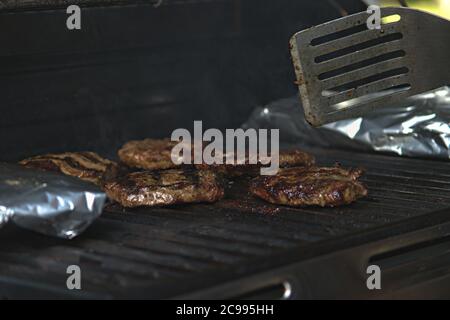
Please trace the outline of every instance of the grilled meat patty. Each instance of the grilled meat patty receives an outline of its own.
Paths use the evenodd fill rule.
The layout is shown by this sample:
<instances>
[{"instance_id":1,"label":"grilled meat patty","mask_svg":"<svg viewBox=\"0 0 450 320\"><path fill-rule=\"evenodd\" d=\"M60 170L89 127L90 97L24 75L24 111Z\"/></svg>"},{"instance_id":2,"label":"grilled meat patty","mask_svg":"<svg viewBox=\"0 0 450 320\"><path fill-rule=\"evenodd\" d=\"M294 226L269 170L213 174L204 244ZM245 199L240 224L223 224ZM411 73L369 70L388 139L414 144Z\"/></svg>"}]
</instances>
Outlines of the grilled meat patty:
<instances>
[{"instance_id":1,"label":"grilled meat patty","mask_svg":"<svg viewBox=\"0 0 450 320\"><path fill-rule=\"evenodd\" d=\"M105 183L104 189L108 196L125 207L152 206L159 206L185 203L206 202L214 202L222 198L224 194L224 190L222 186L219 182L214 172L207 170L177 169L169 169L171 170L134 172Z\"/></svg>"},{"instance_id":2,"label":"grilled meat patty","mask_svg":"<svg viewBox=\"0 0 450 320\"><path fill-rule=\"evenodd\" d=\"M169 139L146 139L144 140L127 142L118 152L118 156L123 163L131 167L150 170L168 169L177 167L171 159L171 152L173 147L179 143L172 141Z\"/></svg>"},{"instance_id":3,"label":"grilled meat patty","mask_svg":"<svg viewBox=\"0 0 450 320\"><path fill-rule=\"evenodd\" d=\"M41 155L25 159L18 163L29 168L42 169L40 170L59 172L71 176L77 177L86 181L92 182L98 185L101 185L103 176L108 169L109 169L118 165L114 162L106 159L93 152L68 152L66 153Z\"/></svg>"},{"instance_id":4,"label":"grilled meat patty","mask_svg":"<svg viewBox=\"0 0 450 320\"><path fill-rule=\"evenodd\" d=\"M123 163L130 167L151 170L169 169L179 167L179 165L174 164L171 158L171 154L172 148L179 143L168 139L146 139L144 140L127 142L118 152L119 157ZM195 167L200 170L207 170L211 169L218 173L232 177L240 176L246 174L253 175L257 175L262 165L261 163L254 164L250 164L248 153L245 159L245 164L226 164L226 153L223 156L223 164L195 164ZM299 166L310 166L314 164L315 160L313 156L297 149L280 151L279 156L279 165L281 168Z\"/></svg>"},{"instance_id":5,"label":"grilled meat patty","mask_svg":"<svg viewBox=\"0 0 450 320\"><path fill-rule=\"evenodd\" d=\"M311 166L315 164L315 159L312 155L297 149L292 149L290 150L285 150L280 151L279 156L279 164L280 168L299 167L303 167L303 166L307 167Z\"/></svg>"},{"instance_id":6,"label":"grilled meat patty","mask_svg":"<svg viewBox=\"0 0 450 320\"><path fill-rule=\"evenodd\" d=\"M261 176L251 181L250 188L251 193L271 203L292 206L303 206L316 205L324 207L327 206L337 206L351 203L362 197L367 195L367 190L364 185L357 180L362 174L362 169L352 169L348 170L338 167L305 167L297 168L293 168L281 169L277 175L271 176Z\"/></svg>"},{"instance_id":7,"label":"grilled meat patty","mask_svg":"<svg viewBox=\"0 0 450 320\"><path fill-rule=\"evenodd\" d=\"M249 156L247 155L245 159L245 164L226 164L224 159L224 164L217 164L209 165L205 164L195 165L195 167L201 169L205 169L210 168L217 172L230 177L235 177L245 175L259 175L261 166L267 166L260 163L254 164L249 164ZM279 167L284 168L293 167L310 166L314 165L315 161L314 156L300 150L296 149L279 151Z\"/></svg>"}]
</instances>

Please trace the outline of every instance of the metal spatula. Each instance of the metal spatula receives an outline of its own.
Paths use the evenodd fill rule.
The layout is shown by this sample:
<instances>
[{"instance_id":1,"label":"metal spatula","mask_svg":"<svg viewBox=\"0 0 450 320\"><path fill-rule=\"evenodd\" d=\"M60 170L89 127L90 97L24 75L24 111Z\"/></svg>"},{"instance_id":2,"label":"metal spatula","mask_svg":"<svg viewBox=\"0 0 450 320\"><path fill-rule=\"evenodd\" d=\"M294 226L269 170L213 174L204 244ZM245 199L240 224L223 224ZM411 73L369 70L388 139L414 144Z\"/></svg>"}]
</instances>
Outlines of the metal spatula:
<instances>
[{"instance_id":1,"label":"metal spatula","mask_svg":"<svg viewBox=\"0 0 450 320\"><path fill-rule=\"evenodd\" d=\"M389 105L409 96L428 91L450 83L450 21L421 11L407 8L382 8L381 17L396 17L399 21L381 24L381 28L372 30L367 27L367 21L370 15L365 12L344 17L297 33L291 39L291 52L306 119L310 124L317 126L339 120L361 116L373 109Z\"/></svg>"}]
</instances>

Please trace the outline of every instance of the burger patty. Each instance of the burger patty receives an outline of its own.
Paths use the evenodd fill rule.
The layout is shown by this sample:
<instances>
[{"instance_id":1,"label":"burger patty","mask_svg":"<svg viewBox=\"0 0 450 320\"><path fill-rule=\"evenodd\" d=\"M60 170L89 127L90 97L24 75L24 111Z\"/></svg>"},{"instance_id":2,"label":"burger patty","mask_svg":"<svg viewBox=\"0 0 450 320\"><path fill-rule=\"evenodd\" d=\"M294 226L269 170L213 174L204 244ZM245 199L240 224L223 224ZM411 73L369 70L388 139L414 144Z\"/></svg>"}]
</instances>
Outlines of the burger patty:
<instances>
[{"instance_id":1,"label":"burger patty","mask_svg":"<svg viewBox=\"0 0 450 320\"><path fill-rule=\"evenodd\" d=\"M214 202L222 198L224 194L224 190L222 186L219 182L214 172L207 170L177 169L169 169L171 170L134 172L105 183L104 189L108 196L125 207L152 206L161 206L186 203L207 202Z\"/></svg>"},{"instance_id":2,"label":"burger patty","mask_svg":"<svg viewBox=\"0 0 450 320\"><path fill-rule=\"evenodd\" d=\"M225 164L225 156L222 164L214 164L210 165L206 164L195 165L196 168L201 169L205 169L210 168L217 172L222 174L226 176L235 177L245 175L258 175L260 172L260 168L269 165L264 165L260 162L254 164L250 164L250 163L248 154L245 159L245 164ZM300 150L296 149L279 151L279 168L300 167L308 167L314 165L315 161L314 156Z\"/></svg>"},{"instance_id":3,"label":"burger patty","mask_svg":"<svg viewBox=\"0 0 450 320\"><path fill-rule=\"evenodd\" d=\"M168 169L178 167L173 162L171 158L171 152L173 147L179 143L168 139L144 139L146 140L134 141L129 141L118 151L118 155L121 161L128 166L135 168L150 170Z\"/></svg>"},{"instance_id":4,"label":"burger patty","mask_svg":"<svg viewBox=\"0 0 450 320\"><path fill-rule=\"evenodd\" d=\"M367 195L367 190L364 185L357 180L362 174L362 169L352 169L348 170L338 167L308 167L297 168L293 168L281 169L277 175L271 176L262 176L252 180L250 186L250 192L258 197L271 203L292 206L303 206L316 205L324 207L327 206L337 206L351 203L362 197Z\"/></svg>"},{"instance_id":5,"label":"burger patty","mask_svg":"<svg viewBox=\"0 0 450 320\"><path fill-rule=\"evenodd\" d=\"M129 167L150 170L170 169L179 167L180 166L172 162L171 156L172 148L180 142L167 139L146 139L144 140L127 142L118 152L119 157L122 162ZM267 166L260 163L250 164L248 153L243 164L226 164L226 153L223 157L223 164L195 164L195 167L200 170L212 170L223 175L233 177L244 175L255 175L259 174L259 169L263 166ZM313 156L297 149L293 149L279 152L279 168L287 167L310 166L316 162ZM191 158L193 161L193 154Z\"/></svg>"},{"instance_id":6,"label":"burger patty","mask_svg":"<svg viewBox=\"0 0 450 320\"><path fill-rule=\"evenodd\" d=\"M86 181L92 182L101 186L103 177L106 171L112 167L116 167L117 163L104 158L93 152L66 152L68 153L54 154L49 154L37 156L25 159L18 163L29 168L42 169L40 170L59 172L71 176L77 177Z\"/></svg>"}]
</instances>

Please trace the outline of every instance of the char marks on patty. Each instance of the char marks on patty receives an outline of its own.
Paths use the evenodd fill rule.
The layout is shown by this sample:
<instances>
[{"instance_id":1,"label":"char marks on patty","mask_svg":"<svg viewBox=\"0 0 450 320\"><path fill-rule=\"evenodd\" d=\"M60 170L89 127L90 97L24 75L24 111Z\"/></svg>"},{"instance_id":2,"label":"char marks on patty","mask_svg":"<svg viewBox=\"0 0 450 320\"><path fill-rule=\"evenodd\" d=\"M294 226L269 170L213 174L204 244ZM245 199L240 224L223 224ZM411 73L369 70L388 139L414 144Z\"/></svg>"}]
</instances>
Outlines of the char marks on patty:
<instances>
[{"instance_id":1,"label":"char marks on patty","mask_svg":"<svg viewBox=\"0 0 450 320\"><path fill-rule=\"evenodd\" d=\"M175 168L178 166L172 162L171 153L173 147L179 143L172 141L169 139L145 139L141 140L130 141L123 145L123 147L118 151L118 155L121 161L128 166L135 168L150 170L155 170Z\"/></svg>"},{"instance_id":2,"label":"char marks on patty","mask_svg":"<svg viewBox=\"0 0 450 320\"><path fill-rule=\"evenodd\" d=\"M260 161L255 164L250 164L250 158L247 154L244 160L246 162L242 164L226 164L226 157L224 156L223 164L215 164L209 165L205 164L195 165L198 169L207 169L209 168L228 177L236 177L244 175L248 175L255 176L260 174L260 168L269 166L269 164L264 164ZM314 165L316 159L312 155L297 149L279 151L279 168L296 167L306 167ZM264 163L270 162L270 158L265 159Z\"/></svg>"},{"instance_id":3,"label":"char marks on patty","mask_svg":"<svg viewBox=\"0 0 450 320\"><path fill-rule=\"evenodd\" d=\"M171 158L171 154L172 150L179 142L168 139L146 139L127 142L118 152L119 157L124 164L132 168L138 168L148 170L159 170L176 168L180 166L174 163ZM207 164L205 163L193 165L200 170L213 170L218 173L228 177L235 177L243 175L258 175L260 167L269 165L260 162L251 164L248 151L242 164L237 164L235 154L234 164L226 164L227 154L219 150L215 151L221 153L220 157L224 159L222 164ZM309 166L314 165L315 159L312 155L297 149L292 149L279 152L279 164L280 168L288 167ZM191 145L191 160L194 161L193 145ZM207 145L203 143L202 149ZM268 157L264 163L270 160Z\"/></svg>"},{"instance_id":4,"label":"char marks on patty","mask_svg":"<svg viewBox=\"0 0 450 320\"><path fill-rule=\"evenodd\" d=\"M224 190L215 173L209 170L175 169L170 170L134 172L118 178L114 181L107 182L104 187L105 191L109 197L125 207L152 206L161 206L186 203L209 202L214 202L222 198L224 194Z\"/></svg>"},{"instance_id":5,"label":"char marks on patty","mask_svg":"<svg viewBox=\"0 0 450 320\"><path fill-rule=\"evenodd\" d=\"M86 181L92 182L98 185L102 185L103 174L109 169L118 165L114 162L106 159L93 152L65 152L67 153L41 155L25 159L18 163L29 168L42 169L40 170L59 172L71 176L77 177Z\"/></svg>"},{"instance_id":6,"label":"char marks on patty","mask_svg":"<svg viewBox=\"0 0 450 320\"><path fill-rule=\"evenodd\" d=\"M363 184L357 180L362 174L362 169L352 169L348 170L338 167L305 167L297 168L292 168L281 169L277 175L271 176L263 176L253 179L250 186L251 193L262 199L271 203L292 206L303 206L316 205L324 207L327 206L337 206L351 203L362 197L367 196L367 190Z\"/></svg>"}]
</instances>

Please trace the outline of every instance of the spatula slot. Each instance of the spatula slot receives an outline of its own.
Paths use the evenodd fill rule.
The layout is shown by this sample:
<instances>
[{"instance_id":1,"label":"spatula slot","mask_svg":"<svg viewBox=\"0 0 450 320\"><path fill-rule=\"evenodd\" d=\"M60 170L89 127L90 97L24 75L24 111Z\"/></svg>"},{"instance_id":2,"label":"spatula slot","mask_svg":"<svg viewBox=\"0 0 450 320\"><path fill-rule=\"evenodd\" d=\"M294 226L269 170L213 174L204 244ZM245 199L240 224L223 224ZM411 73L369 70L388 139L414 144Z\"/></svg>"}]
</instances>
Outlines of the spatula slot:
<instances>
[{"instance_id":1,"label":"spatula slot","mask_svg":"<svg viewBox=\"0 0 450 320\"><path fill-rule=\"evenodd\" d=\"M345 73L363 68L367 66L375 64L382 61L385 61L405 56L406 54L404 50L399 50L383 54L355 63L322 73L318 75L318 80L323 80L337 76Z\"/></svg>"},{"instance_id":2,"label":"spatula slot","mask_svg":"<svg viewBox=\"0 0 450 320\"><path fill-rule=\"evenodd\" d=\"M322 44L342 38L354 34L368 30L366 24L359 24L361 25L354 26L350 28L346 29L323 36L316 38L312 39L311 43L309 43L313 46L316 46Z\"/></svg>"},{"instance_id":3,"label":"spatula slot","mask_svg":"<svg viewBox=\"0 0 450 320\"><path fill-rule=\"evenodd\" d=\"M411 89L411 85L408 83L398 85L387 88L374 92L368 93L364 95L358 96L354 98L343 101L330 106L331 111L326 114L331 114L340 110L357 107L362 105L382 99L399 93L407 91ZM370 91L370 88L361 88L360 92L361 91Z\"/></svg>"},{"instance_id":4,"label":"spatula slot","mask_svg":"<svg viewBox=\"0 0 450 320\"><path fill-rule=\"evenodd\" d=\"M382 17L381 22L381 23L385 25L387 24L399 22L401 20L401 16L397 14L393 14L395 15L391 15Z\"/></svg>"},{"instance_id":5,"label":"spatula slot","mask_svg":"<svg viewBox=\"0 0 450 320\"><path fill-rule=\"evenodd\" d=\"M403 45L401 40L396 40L396 41L385 43L380 44L376 46L368 48L337 58L318 64L314 64L314 70L317 74L321 74L329 71L337 69L360 62L382 55L398 51L403 50Z\"/></svg>"},{"instance_id":6,"label":"spatula slot","mask_svg":"<svg viewBox=\"0 0 450 320\"><path fill-rule=\"evenodd\" d=\"M358 88L358 87L378 81L384 79L394 76L403 74L407 74L410 70L406 67L403 67L390 70L367 77L353 81L331 88L322 91L322 96L332 96L349 90Z\"/></svg>"},{"instance_id":7,"label":"spatula slot","mask_svg":"<svg viewBox=\"0 0 450 320\"><path fill-rule=\"evenodd\" d=\"M403 34L398 32L396 33L388 34L388 35L373 39L347 47L322 55L315 57L314 60L316 63L320 63L349 54L368 48L381 44L398 40L403 38Z\"/></svg>"}]
</instances>

